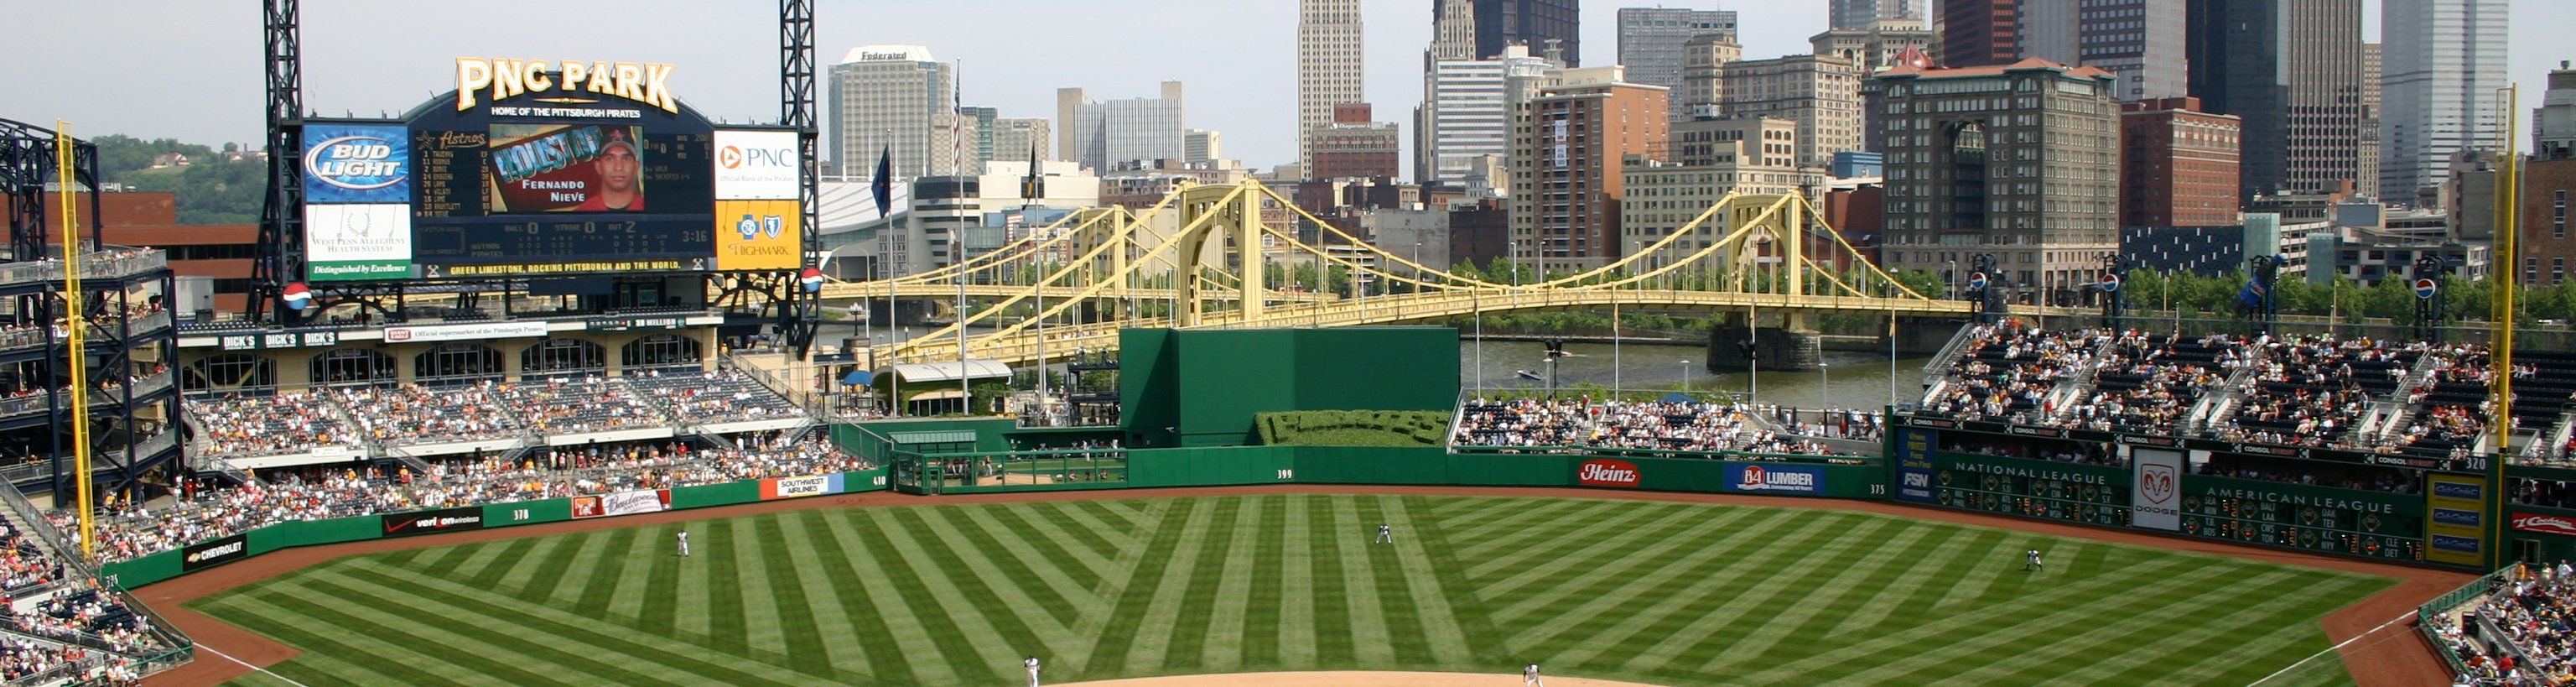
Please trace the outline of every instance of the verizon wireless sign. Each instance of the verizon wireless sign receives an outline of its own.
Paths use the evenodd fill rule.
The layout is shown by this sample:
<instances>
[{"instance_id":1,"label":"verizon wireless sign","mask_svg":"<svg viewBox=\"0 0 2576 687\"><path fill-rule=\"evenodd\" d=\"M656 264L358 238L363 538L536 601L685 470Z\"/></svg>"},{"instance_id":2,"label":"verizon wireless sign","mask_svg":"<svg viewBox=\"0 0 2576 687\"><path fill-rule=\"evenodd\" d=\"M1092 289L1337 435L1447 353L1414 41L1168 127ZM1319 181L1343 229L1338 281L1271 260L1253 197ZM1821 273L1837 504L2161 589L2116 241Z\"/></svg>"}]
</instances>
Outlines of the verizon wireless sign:
<instances>
[{"instance_id":1,"label":"verizon wireless sign","mask_svg":"<svg viewBox=\"0 0 2576 687\"><path fill-rule=\"evenodd\" d=\"M1640 486L1641 480L1641 473L1636 465L1627 461L1611 459L1596 459L1583 462L1578 466L1577 475L1578 482L1582 485L1633 488Z\"/></svg>"}]
</instances>

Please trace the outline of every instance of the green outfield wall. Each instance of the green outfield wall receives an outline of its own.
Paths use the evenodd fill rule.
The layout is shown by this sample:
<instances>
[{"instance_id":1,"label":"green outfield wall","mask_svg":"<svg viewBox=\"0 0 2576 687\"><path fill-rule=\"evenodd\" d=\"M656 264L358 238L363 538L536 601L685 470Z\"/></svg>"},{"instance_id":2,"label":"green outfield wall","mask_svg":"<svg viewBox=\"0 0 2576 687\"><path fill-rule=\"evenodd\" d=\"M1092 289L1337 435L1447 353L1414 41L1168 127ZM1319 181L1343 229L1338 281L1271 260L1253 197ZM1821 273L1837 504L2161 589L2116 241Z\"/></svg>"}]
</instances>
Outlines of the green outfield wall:
<instances>
[{"instance_id":1,"label":"green outfield wall","mask_svg":"<svg viewBox=\"0 0 2576 687\"><path fill-rule=\"evenodd\" d=\"M286 548L587 519L886 489L886 469L879 468L856 472L753 480L661 490L648 490L309 521L287 522L100 567L100 572L114 583L129 589Z\"/></svg>"}]
</instances>

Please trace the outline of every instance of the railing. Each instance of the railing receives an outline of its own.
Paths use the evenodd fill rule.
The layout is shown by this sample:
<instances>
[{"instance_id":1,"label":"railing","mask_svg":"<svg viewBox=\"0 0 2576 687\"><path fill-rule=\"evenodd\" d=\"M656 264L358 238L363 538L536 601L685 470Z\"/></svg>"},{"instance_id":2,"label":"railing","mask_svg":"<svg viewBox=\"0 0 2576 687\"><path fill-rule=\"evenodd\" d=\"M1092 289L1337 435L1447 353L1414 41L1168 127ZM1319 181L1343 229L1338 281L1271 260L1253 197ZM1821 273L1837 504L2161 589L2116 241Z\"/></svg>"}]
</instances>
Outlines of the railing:
<instances>
[{"instance_id":1,"label":"railing","mask_svg":"<svg viewBox=\"0 0 2576 687\"><path fill-rule=\"evenodd\" d=\"M2522 569L2520 563L2484 575L2468 584L2437 597L2418 607L2417 628L2434 648L2434 652L2447 663L2453 676L2467 673L2467 667L2441 634L2440 629L2450 626L2448 615L2473 612L2462 607L2475 605L2484 596L2508 588L2514 577Z\"/></svg>"},{"instance_id":2,"label":"railing","mask_svg":"<svg viewBox=\"0 0 2576 687\"><path fill-rule=\"evenodd\" d=\"M166 268L168 263L166 251L144 250L109 247L108 250L83 256L81 274L84 279L103 279L120 277L135 273ZM0 263L0 283L18 283L61 280L65 278L63 263L52 255L59 255L58 248L49 246L46 251L48 256L39 260L5 263Z\"/></svg>"}]
</instances>

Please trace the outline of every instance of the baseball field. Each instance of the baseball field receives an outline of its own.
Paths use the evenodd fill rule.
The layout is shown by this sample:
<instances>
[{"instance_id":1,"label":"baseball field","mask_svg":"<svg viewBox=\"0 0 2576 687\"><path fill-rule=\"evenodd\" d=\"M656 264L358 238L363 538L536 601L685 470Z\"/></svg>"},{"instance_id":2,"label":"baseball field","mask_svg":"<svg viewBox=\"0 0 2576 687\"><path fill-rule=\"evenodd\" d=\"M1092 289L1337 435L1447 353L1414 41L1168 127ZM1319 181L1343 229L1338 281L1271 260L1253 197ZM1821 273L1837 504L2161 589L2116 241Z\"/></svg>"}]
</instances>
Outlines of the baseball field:
<instances>
[{"instance_id":1,"label":"baseball field","mask_svg":"<svg viewBox=\"0 0 2576 687\"><path fill-rule=\"evenodd\" d=\"M2318 618L2391 585L2388 578L1869 513L1602 499L1286 494L817 509L398 550L344 557L199 600L189 606L302 651L268 670L301 684L606 685L1015 685L1025 655L1041 656L1049 683L1141 676L1289 670L1430 670L1510 675L1536 661L1552 674L1664 684L2251 684L2329 646ZM2265 684L2323 684L2347 681L2332 655ZM2024 550L2045 550L2046 570L2025 572ZM685 527L695 555L677 558L673 539ZM1379 523L1392 525L1394 544L1372 544ZM256 673L236 684L286 684Z\"/></svg>"}]
</instances>

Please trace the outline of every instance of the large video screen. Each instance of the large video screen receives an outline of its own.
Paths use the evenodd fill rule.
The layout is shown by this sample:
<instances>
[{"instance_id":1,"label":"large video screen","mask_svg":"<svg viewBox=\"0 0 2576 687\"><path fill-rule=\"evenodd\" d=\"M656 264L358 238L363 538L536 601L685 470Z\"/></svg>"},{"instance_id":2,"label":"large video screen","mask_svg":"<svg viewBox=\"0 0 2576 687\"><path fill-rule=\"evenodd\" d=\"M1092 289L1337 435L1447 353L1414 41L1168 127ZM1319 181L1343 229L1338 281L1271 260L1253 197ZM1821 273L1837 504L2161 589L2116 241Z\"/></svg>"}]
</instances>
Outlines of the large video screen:
<instances>
[{"instance_id":1,"label":"large video screen","mask_svg":"<svg viewBox=\"0 0 2576 687\"><path fill-rule=\"evenodd\" d=\"M794 131L716 129L686 106L620 99L614 91L562 89L491 94L475 89L441 96L398 121L309 122L305 134L307 280L317 281L477 278L692 271L791 270L802 266L802 210L792 190L801 185Z\"/></svg>"}]
</instances>

